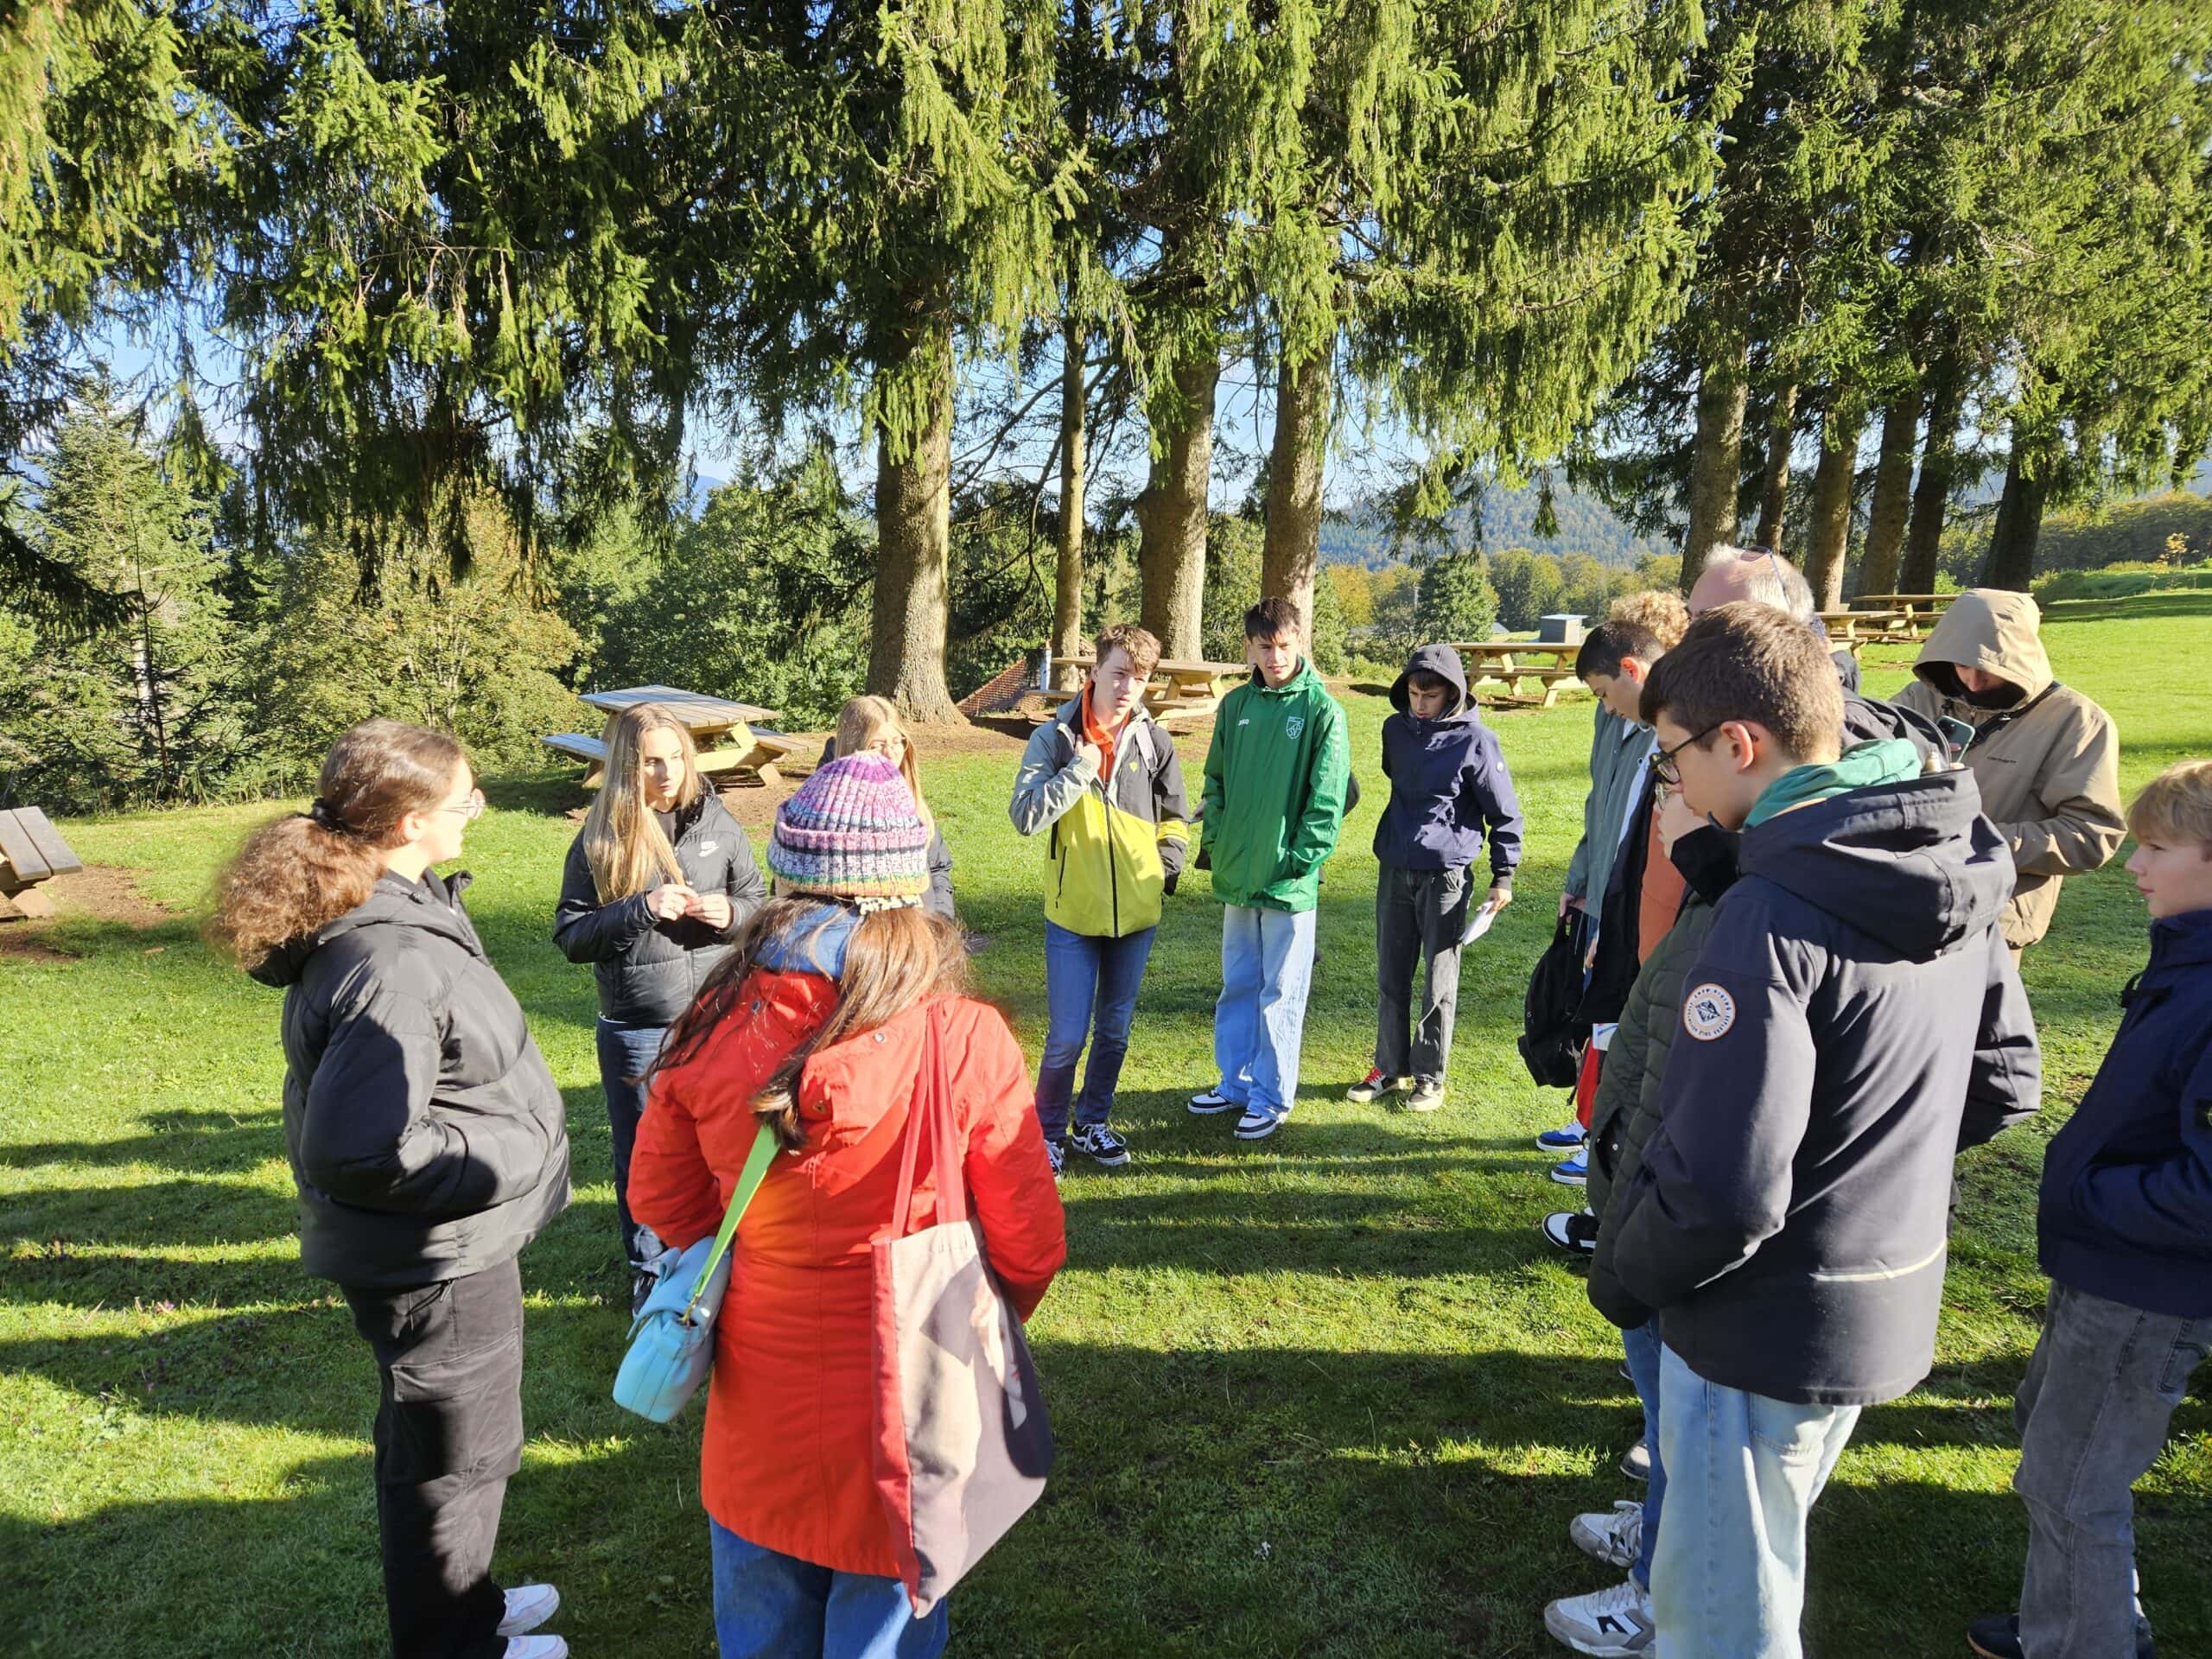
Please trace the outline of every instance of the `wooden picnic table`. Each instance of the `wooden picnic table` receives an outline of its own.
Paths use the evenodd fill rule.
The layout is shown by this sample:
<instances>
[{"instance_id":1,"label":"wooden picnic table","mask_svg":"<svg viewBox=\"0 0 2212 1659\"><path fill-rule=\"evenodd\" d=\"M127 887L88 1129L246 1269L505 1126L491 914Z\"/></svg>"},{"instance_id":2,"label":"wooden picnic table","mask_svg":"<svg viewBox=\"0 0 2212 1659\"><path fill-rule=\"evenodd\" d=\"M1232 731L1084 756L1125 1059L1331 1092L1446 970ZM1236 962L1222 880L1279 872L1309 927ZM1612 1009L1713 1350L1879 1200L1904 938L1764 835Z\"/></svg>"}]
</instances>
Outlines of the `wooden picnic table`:
<instances>
[{"instance_id":1,"label":"wooden picnic table","mask_svg":"<svg viewBox=\"0 0 2212 1659\"><path fill-rule=\"evenodd\" d=\"M1872 594L1858 595L1852 602L1853 606L1901 613L1903 620L1896 632L1905 639L1917 639L1921 623L1942 613L1960 595L1956 594Z\"/></svg>"},{"instance_id":2,"label":"wooden picnic table","mask_svg":"<svg viewBox=\"0 0 2212 1659\"><path fill-rule=\"evenodd\" d=\"M1871 611L1842 610L1821 612L1816 614L1827 631L1830 644L1847 650L1856 658L1865 643L1891 638L1910 620L1908 613L1901 610Z\"/></svg>"},{"instance_id":3,"label":"wooden picnic table","mask_svg":"<svg viewBox=\"0 0 2212 1659\"><path fill-rule=\"evenodd\" d=\"M1155 719L1192 720L1211 712L1231 687L1223 681L1240 682L1250 675L1249 664L1191 660L1162 660L1156 664L1145 695L1146 706ZM1053 658L1054 669L1065 667L1087 672L1095 668L1096 658L1090 654L1075 654Z\"/></svg>"},{"instance_id":4,"label":"wooden picnic table","mask_svg":"<svg viewBox=\"0 0 2212 1659\"><path fill-rule=\"evenodd\" d=\"M779 711L664 685L656 684L582 694L580 701L607 715L599 736L579 733L556 734L542 740L550 748L588 761L584 786L597 788L603 781L607 740L614 717L632 708L648 702L665 706L686 726L698 748L698 770L708 778L728 774L771 774L776 761L803 747L779 734L753 732L753 722L779 720Z\"/></svg>"},{"instance_id":5,"label":"wooden picnic table","mask_svg":"<svg viewBox=\"0 0 2212 1659\"><path fill-rule=\"evenodd\" d=\"M1580 641L1570 644L1530 640L1493 640L1451 643L1470 665L1470 693L1484 683L1500 683L1512 699L1522 679L1535 679L1544 687L1538 706L1553 707L1562 691L1579 684L1573 664L1582 648Z\"/></svg>"},{"instance_id":6,"label":"wooden picnic table","mask_svg":"<svg viewBox=\"0 0 2212 1659\"><path fill-rule=\"evenodd\" d=\"M82 862L38 808L0 809L0 916L50 917L54 913L50 899L33 889L54 876L81 872Z\"/></svg>"}]
</instances>

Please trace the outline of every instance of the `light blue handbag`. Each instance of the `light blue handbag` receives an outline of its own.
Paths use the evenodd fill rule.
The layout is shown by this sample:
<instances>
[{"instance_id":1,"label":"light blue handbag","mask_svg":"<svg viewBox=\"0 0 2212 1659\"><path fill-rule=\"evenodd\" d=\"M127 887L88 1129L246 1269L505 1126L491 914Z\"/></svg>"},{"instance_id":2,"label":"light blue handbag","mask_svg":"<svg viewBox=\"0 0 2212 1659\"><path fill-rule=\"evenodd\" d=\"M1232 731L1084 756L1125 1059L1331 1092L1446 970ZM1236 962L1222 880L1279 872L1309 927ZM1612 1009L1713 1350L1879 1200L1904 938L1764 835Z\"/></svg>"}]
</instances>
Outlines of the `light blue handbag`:
<instances>
[{"instance_id":1,"label":"light blue handbag","mask_svg":"<svg viewBox=\"0 0 2212 1659\"><path fill-rule=\"evenodd\" d=\"M633 1322L626 1351L613 1386L613 1398L619 1406L655 1422L666 1423L679 1416L708 1375L714 1356L714 1327L731 1276L728 1249L776 1150L775 1136L765 1122L760 1126L718 1233L687 1247L661 1276Z\"/></svg>"}]
</instances>

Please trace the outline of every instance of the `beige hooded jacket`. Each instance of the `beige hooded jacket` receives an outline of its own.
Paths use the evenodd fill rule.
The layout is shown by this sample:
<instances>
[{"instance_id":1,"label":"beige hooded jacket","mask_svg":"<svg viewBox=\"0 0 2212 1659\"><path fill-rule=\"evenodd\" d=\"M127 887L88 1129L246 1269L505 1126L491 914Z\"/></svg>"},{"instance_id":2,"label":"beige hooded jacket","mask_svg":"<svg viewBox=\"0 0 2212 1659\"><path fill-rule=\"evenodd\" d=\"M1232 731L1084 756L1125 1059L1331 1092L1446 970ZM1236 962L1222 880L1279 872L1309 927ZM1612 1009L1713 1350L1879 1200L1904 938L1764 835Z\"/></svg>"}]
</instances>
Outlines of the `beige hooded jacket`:
<instances>
[{"instance_id":1,"label":"beige hooded jacket","mask_svg":"<svg viewBox=\"0 0 2212 1659\"><path fill-rule=\"evenodd\" d=\"M2064 874L2097 869L2110 859L2126 835L2117 772L2119 739L2113 718L2088 698L2055 681L2038 632L2040 609L2025 593L1975 588L1961 595L1932 630L1915 664L1916 678L1891 701L1931 718L1951 717L1974 726L1977 734L1963 757L1980 788L1985 813L2007 838L2018 871L2014 893L1999 922L2004 938L2017 950L2041 939L2049 926ZM1992 673L2022 690L2019 701L2005 709L1985 709L1966 700L1954 671L1961 665Z\"/></svg>"}]
</instances>

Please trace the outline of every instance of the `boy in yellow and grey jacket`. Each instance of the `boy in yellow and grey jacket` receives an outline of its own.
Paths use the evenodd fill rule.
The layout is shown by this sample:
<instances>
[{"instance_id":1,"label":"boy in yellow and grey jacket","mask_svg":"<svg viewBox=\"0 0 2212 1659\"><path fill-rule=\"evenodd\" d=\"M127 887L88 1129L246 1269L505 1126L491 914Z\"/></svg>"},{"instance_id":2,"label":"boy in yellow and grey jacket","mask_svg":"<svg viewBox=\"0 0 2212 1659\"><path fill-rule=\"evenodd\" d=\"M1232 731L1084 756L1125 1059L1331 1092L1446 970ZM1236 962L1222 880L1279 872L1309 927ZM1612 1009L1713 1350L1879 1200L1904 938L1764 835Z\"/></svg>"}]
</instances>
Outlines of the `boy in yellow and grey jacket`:
<instances>
[{"instance_id":1,"label":"boy in yellow and grey jacket","mask_svg":"<svg viewBox=\"0 0 2212 1659\"><path fill-rule=\"evenodd\" d=\"M1074 1148L1109 1168L1128 1162L1127 1141L1107 1124L1128 1045L1134 1007L1163 906L1181 873L1187 842L1187 802L1173 741L1142 708L1142 696L1160 651L1156 638L1140 627L1119 623L1096 640L1096 665L1082 692L1033 735L1025 751L1008 807L1014 826L1024 836L1048 830L1046 911L1048 1030L1036 1089L1037 1109L1056 1173L1064 1162L1075 1069L1088 1039L1091 1053L1080 1096L1075 1098Z\"/></svg>"}]
</instances>

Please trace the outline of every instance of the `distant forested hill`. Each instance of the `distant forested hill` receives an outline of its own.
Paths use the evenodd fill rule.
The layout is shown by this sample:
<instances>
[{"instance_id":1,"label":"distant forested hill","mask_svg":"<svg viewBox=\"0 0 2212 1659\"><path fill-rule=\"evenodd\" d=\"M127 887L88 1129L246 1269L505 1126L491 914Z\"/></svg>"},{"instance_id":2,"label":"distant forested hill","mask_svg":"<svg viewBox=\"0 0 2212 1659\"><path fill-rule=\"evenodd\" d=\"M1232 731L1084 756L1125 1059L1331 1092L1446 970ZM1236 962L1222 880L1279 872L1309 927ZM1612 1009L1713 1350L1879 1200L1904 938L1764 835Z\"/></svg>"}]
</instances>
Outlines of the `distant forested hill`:
<instances>
[{"instance_id":1,"label":"distant forested hill","mask_svg":"<svg viewBox=\"0 0 2212 1659\"><path fill-rule=\"evenodd\" d=\"M1554 503L1560 534L1544 538L1535 532L1539 493L1535 488L1491 490L1484 497L1482 544L1487 551L1517 546L1549 553L1584 552L1609 565L1631 569L1641 556L1667 555L1677 550L1652 539L1634 536L1601 501L1563 485L1555 489ZM1329 515L1321 529L1320 543L1323 562L1359 564L1370 569L1381 569L1400 556L1390 546L1385 517L1370 508L1363 506ZM1472 541L1469 512L1461 508L1447 520L1449 534L1439 545L1464 549Z\"/></svg>"}]
</instances>

